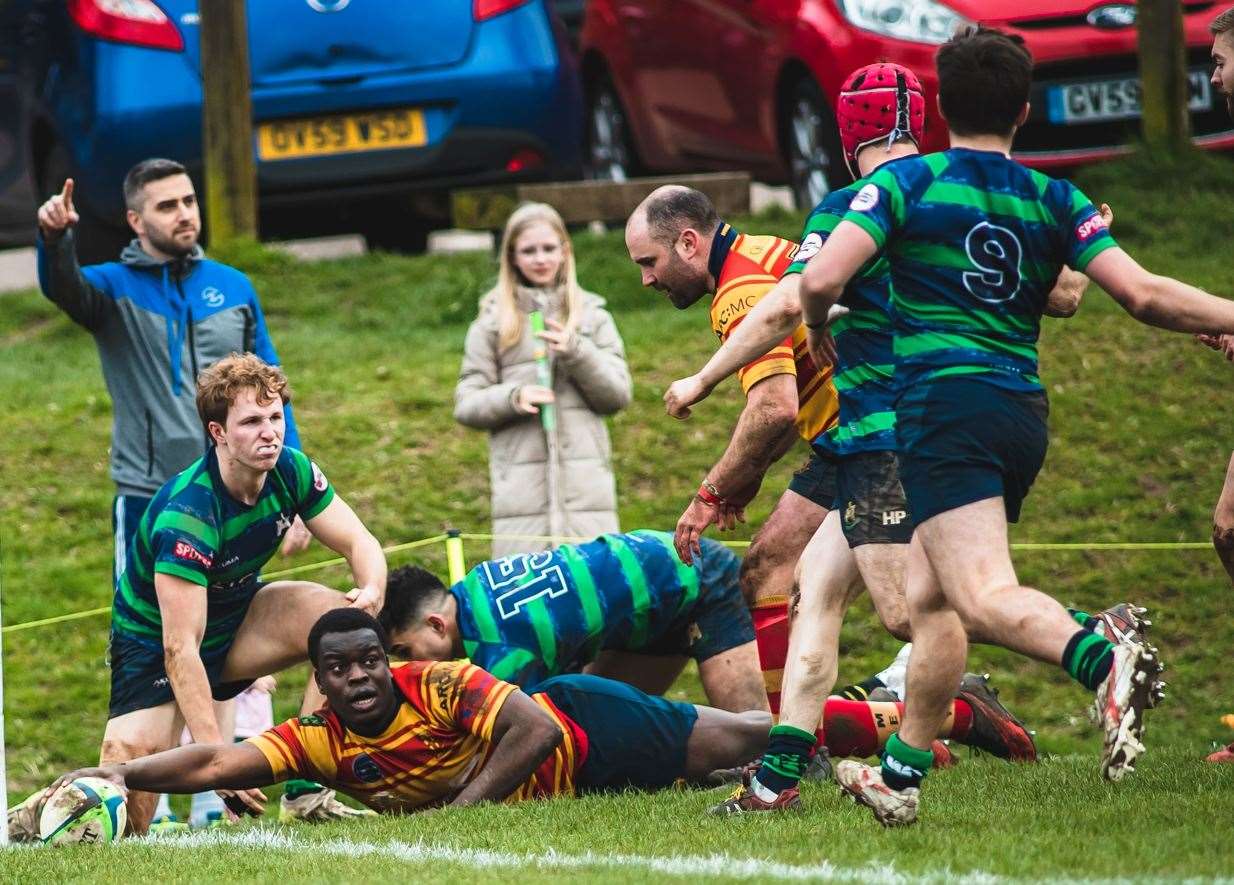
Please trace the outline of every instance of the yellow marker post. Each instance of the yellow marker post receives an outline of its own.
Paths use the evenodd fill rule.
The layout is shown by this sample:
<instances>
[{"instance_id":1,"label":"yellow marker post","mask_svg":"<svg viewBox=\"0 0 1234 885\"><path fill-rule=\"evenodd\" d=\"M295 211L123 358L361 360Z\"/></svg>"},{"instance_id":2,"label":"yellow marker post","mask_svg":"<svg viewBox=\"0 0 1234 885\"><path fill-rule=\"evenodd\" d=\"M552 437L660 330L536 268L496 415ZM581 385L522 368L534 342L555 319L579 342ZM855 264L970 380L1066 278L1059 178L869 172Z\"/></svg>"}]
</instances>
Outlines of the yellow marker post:
<instances>
[{"instance_id":1,"label":"yellow marker post","mask_svg":"<svg viewBox=\"0 0 1234 885\"><path fill-rule=\"evenodd\" d=\"M454 584L463 580L466 574L466 567L462 539L458 529L448 529L445 540L447 563L450 583Z\"/></svg>"}]
</instances>

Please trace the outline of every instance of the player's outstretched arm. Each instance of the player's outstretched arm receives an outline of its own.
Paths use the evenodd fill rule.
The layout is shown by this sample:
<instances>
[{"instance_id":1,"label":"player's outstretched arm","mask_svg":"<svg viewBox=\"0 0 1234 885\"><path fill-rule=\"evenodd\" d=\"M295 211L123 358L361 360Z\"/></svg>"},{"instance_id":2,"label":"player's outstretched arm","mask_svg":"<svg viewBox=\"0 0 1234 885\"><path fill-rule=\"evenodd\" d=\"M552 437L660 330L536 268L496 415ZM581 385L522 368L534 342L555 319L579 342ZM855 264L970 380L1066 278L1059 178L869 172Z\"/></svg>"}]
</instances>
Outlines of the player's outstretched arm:
<instances>
[{"instance_id":1,"label":"player's outstretched arm","mask_svg":"<svg viewBox=\"0 0 1234 885\"><path fill-rule=\"evenodd\" d=\"M723 380L768 352L794 331L801 324L801 307L798 295L800 275L792 274L780 279L778 283L759 300L699 372L670 386L664 397L667 412L675 418L689 417L689 407L705 398Z\"/></svg>"},{"instance_id":2,"label":"player's outstretched arm","mask_svg":"<svg viewBox=\"0 0 1234 885\"><path fill-rule=\"evenodd\" d=\"M44 795L49 797L62 784L80 777L103 777L126 790L132 789L158 793L195 793L210 790L230 790L247 791L236 794L252 812L262 814L265 797L257 788L277 782L272 769L262 753L250 744L190 744L120 764L78 770L64 775L51 785Z\"/></svg>"},{"instance_id":3,"label":"player's outstretched arm","mask_svg":"<svg viewBox=\"0 0 1234 885\"><path fill-rule=\"evenodd\" d=\"M1150 273L1119 247L1105 249L1089 262L1085 272L1133 317L1143 323L1174 331L1195 333L1224 334L1234 333L1234 301L1214 296L1190 285L1174 279Z\"/></svg>"},{"instance_id":4,"label":"player's outstretched arm","mask_svg":"<svg viewBox=\"0 0 1234 885\"><path fill-rule=\"evenodd\" d=\"M319 541L345 558L350 566L355 587L346 595L352 606L360 608L376 617L383 605L387 578L387 563L380 544L338 494L320 514L307 522L307 527Z\"/></svg>"},{"instance_id":5,"label":"player's outstretched arm","mask_svg":"<svg viewBox=\"0 0 1234 885\"><path fill-rule=\"evenodd\" d=\"M449 805L464 806L487 801L501 801L526 781L563 740L562 730L545 710L523 692L515 690L506 698L495 720L491 739L493 746L488 761L480 772Z\"/></svg>"}]
</instances>

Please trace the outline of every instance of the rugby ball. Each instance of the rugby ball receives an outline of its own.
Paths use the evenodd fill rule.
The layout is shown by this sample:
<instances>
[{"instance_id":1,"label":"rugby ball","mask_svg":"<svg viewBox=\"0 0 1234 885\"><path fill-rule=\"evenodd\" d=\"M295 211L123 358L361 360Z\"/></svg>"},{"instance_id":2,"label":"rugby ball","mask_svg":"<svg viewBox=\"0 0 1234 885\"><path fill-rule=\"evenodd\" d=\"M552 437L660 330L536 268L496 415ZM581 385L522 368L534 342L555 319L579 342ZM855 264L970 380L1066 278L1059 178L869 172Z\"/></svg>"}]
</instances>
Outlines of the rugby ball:
<instances>
[{"instance_id":1,"label":"rugby ball","mask_svg":"<svg viewBox=\"0 0 1234 885\"><path fill-rule=\"evenodd\" d=\"M125 797L121 789L109 780L96 777L82 777L63 785L45 803L39 820L40 837L43 844L56 845L106 843L122 838L127 820Z\"/></svg>"}]
</instances>

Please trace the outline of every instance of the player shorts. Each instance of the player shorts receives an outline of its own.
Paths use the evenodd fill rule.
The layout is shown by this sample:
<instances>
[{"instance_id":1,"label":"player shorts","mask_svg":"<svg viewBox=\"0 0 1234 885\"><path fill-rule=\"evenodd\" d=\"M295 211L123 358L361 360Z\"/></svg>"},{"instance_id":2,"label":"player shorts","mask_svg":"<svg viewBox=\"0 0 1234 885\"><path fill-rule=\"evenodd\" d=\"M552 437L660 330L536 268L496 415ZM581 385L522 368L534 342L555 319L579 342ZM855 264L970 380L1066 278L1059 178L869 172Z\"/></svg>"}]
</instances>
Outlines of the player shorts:
<instances>
[{"instance_id":1,"label":"player shorts","mask_svg":"<svg viewBox=\"0 0 1234 885\"><path fill-rule=\"evenodd\" d=\"M1008 522L1017 522L1023 501L1043 464L1048 444L1048 401L1044 392L1018 392L969 376L954 376L910 387L897 402L897 438L900 475L912 519L919 525L937 514L998 495L1003 498Z\"/></svg>"},{"instance_id":2,"label":"player shorts","mask_svg":"<svg viewBox=\"0 0 1234 885\"><path fill-rule=\"evenodd\" d=\"M665 632L642 647L628 650L650 655L686 655L700 663L716 655L755 640L755 632L751 616L740 590L740 576L741 560L727 546L708 538L701 538L700 543L702 554L699 567L700 593L694 605L674 621Z\"/></svg>"},{"instance_id":3,"label":"player shorts","mask_svg":"<svg viewBox=\"0 0 1234 885\"><path fill-rule=\"evenodd\" d=\"M112 629L110 638L109 657L111 676L109 719L138 710L154 708L173 700L174 694L165 668L164 649L161 641ZM201 653L214 700L228 700L239 694L252 684L252 679L226 683L220 681L224 665L235 638L234 632L221 643ZM257 582L254 595L263 585Z\"/></svg>"},{"instance_id":4,"label":"player shorts","mask_svg":"<svg viewBox=\"0 0 1234 885\"><path fill-rule=\"evenodd\" d=\"M788 486L789 490L826 509L831 509L837 494L836 482L837 460L813 449L807 463L795 472Z\"/></svg>"},{"instance_id":5,"label":"player shorts","mask_svg":"<svg viewBox=\"0 0 1234 885\"><path fill-rule=\"evenodd\" d=\"M894 451L859 452L839 459L837 475L837 496L834 507L839 511L842 529L851 549L870 544L907 544L911 541L913 526L900 480L897 460Z\"/></svg>"},{"instance_id":6,"label":"player shorts","mask_svg":"<svg viewBox=\"0 0 1234 885\"><path fill-rule=\"evenodd\" d=\"M685 776L688 740L699 715L694 705L649 695L625 683L586 674L569 674L548 679L532 690L546 694L556 707L582 728L588 739L588 753L574 780L579 793L630 789L656 789L668 786Z\"/></svg>"}]
</instances>

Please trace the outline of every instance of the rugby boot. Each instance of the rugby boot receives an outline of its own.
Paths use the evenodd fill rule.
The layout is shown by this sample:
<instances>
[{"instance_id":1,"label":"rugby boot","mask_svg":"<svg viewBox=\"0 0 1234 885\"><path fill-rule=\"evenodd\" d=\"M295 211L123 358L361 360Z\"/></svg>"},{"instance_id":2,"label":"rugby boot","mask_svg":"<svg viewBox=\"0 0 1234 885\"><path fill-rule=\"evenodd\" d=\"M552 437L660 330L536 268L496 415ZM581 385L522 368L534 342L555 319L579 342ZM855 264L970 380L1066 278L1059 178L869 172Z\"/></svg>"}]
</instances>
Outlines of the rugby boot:
<instances>
[{"instance_id":1,"label":"rugby boot","mask_svg":"<svg viewBox=\"0 0 1234 885\"><path fill-rule=\"evenodd\" d=\"M842 760L835 765L835 776L842 793L854 801L871 809L879 822L888 827L909 825L916 822L920 789L912 787L901 790L895 790L885 784L881 776L880 768L852 760Z\"/></svg>"},{"instance_id":2,"label":"rugby boot","mask_svg":"<svg viewBox=\"0 0 1234 885\"><path fill-rule=\"evenodd\" d=\"M1107 780L1117 781L1134 769L1135 760L1145 749L1143 744L1144 714L1157 674L1164 670L1156 648L1125 640L1114 645L1111 671L1096 691L1095 710L1098 726L1102 729L1104 740L1100 771Z\"/></svg>"},{"instance_id":3,"label":"rugby boot","mask_svg":"<svg viewBox=\"0 0 1234 885\"><path fill-rule=\"evenodd\" d=\"M756 794L756 786L753 782L753 774L757 772L756 767L725 801L708 807L708 814L723 816L728 816L757 813L801 811L799 791L795 786L779 792L771 801L765 801Z\"/></svg>"},{"instance_id":4,"label":"rugby boot","mask_svg":"<svg viewBox=\"0 0 1234 885\"><path fill-rule=\"evenodd\" d=\"M1024 726L998 699L998 690L989 685L989 676L966 672L961 681L958 697L968 703L973 712L972 725L963 743L1008 761L1021 762L1033 762L1037 760L1037 754L1033 738Z\"/></svg>"},{"instance_id":5,"label":"rugby boot","mask_svg":"<svg viewBox=\"0 0 1234 885\"><path fill-rule=\"evenodd\" d=\"M713 770L707 777L707 786L716 787L727 786L735 784L749 785L749 780L758 770L761 765L761 757L742 766Z\"/></svg>"},{"instance_id":6,"label":"rugby boot","mask_svg":"<svg viewBox=\"0 0 1234 885\"><path fill-rule=\"evenodd\" d=\"M802 781L825 782L833 779L833 765L827 750L826 746L818 746L809 761L802 776Z\"/></svg>"},{"instance_id":7,"label":"rugby boot","mask_svg":"<svg viewBox=\"0 0 1234 885\"><path fill-rule=\"evenodd\" d=\"M953 767L957 764L957 760L946 743L942 740L936 740L931 743L931 748L934 758L933 768L938 769L949 768Z\"/></svg>"},{"instance_id":8,"label":"rugby boot","mask_svg":"<svg viewBox=\"0 0 1234 885\"><path fill-rule=\"evenodd\" d=\"M1100 623L1094 631L1115 643L1128 639L1133 642L1144 643L1152 623L1148 618L1146 608L1129 603L1119 603L1094 615ZM1160 680L1154 680L1150 689L1146 704L1147 708L1154 708L1164 699L1167 683Z\"/></svg>"},{"instance_id":9,"label":"rugby boot","mask_svg":"<svg viewBox=\"0 0 1234 885\"><path fill-rule=\"evenodd\" d=\"M324 788L318 791L302 794L290 800L285 794L280 801L279 823L288 823L299 821L315 823L369 816L373 816L377 813L369 809L359 809L351 807L339 801L334 790Z\"/></svg>"},{"instance_id":10,"label":"rugby boot","mask_svg":"<svg viewBox=\"0 0 1234 885\"><path fill-rule=\"evenodd\" d=\"M1135 642L1143 642L1152 623L1147 617L1147 608L1129 603L1119 603L1093 615L1099 622L1094 631L1115 644L1125 638Z\"/></svg>"}]
</instances>

